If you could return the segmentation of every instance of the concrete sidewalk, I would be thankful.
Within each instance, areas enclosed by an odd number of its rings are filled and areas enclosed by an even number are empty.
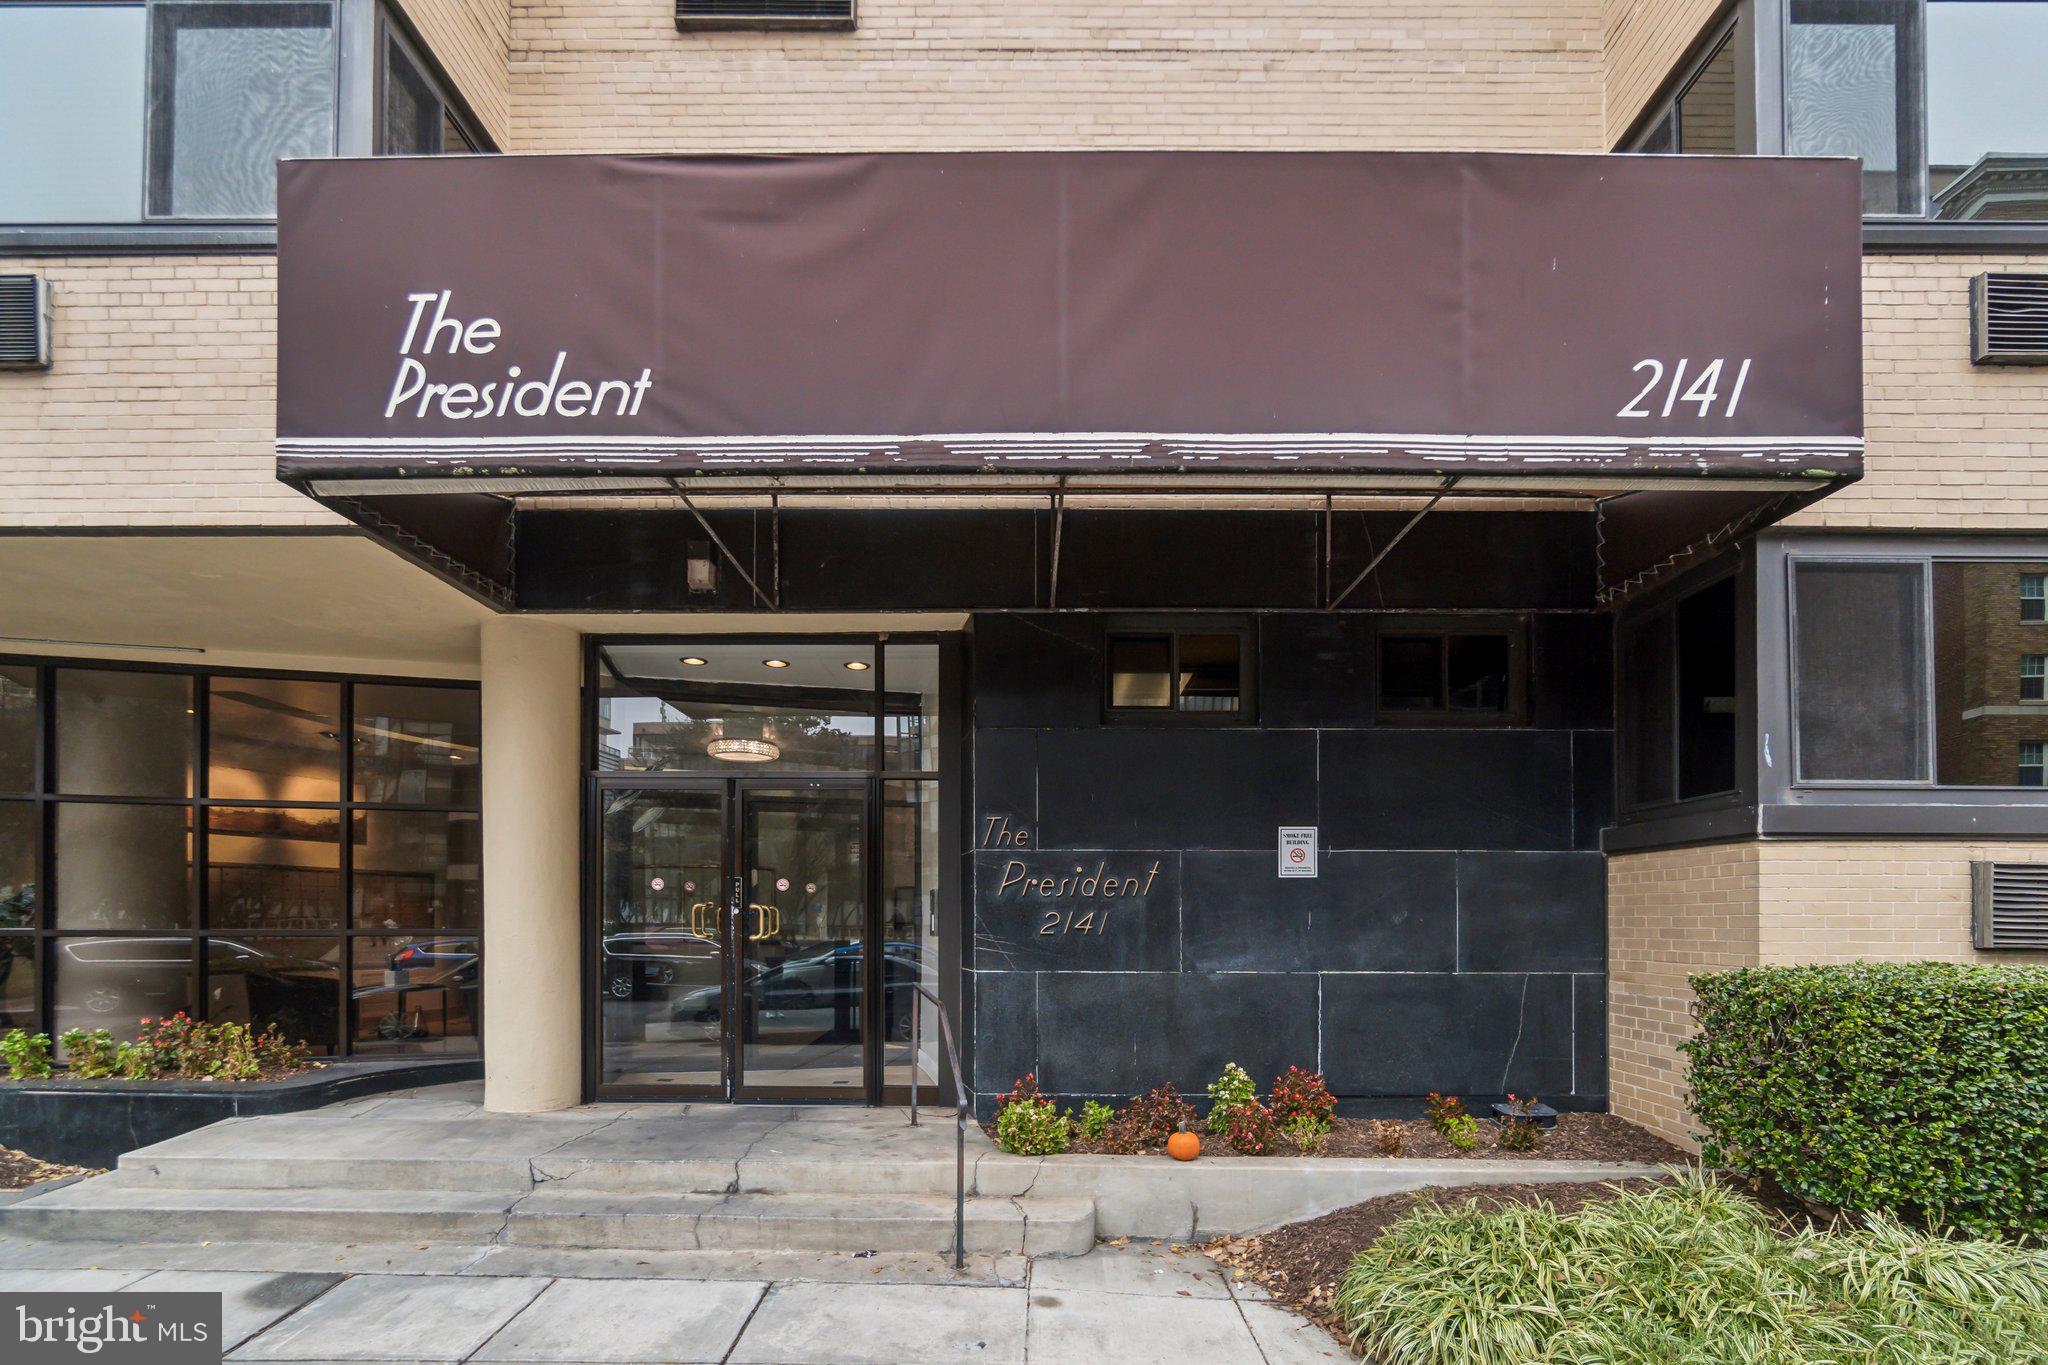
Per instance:
[[[976,1256],[960,1275],[939,1257],[903,1254],[860,1257],[698,1252],[555,1252],[400,1245],[26,1243],[14,1238],[0,1245],[0,1291],[47,1290],[221,1292],[229,1361],[778,1362],[785,1365],[911,1365],[917,1362],[1074,1362],[1187,1359],[1211,1365],[1295,1365],[1348,1359],[1324,1331],[1227,1276],[1200,1252],[1163,1245],[1105,1246],[1078,1260]]]

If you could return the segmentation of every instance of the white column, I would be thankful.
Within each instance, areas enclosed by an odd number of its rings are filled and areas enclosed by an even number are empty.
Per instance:
[[[580,719],[580,636],[573,630],[530,618],[497,615],[481,627],[481,669],[484,944],[483,1005],[486,1109],[503,1112],[538,1112],[574,1106],[581,1098],[579,859],[581,772]]]

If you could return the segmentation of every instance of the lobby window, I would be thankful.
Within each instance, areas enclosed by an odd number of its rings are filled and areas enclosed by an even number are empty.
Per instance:
[[[1620,629],[1618,647],[1625,804],[1640,808],[1726,794],[1737,789],[1738,700],[1738,580],[1731,574],[1627,621]]]
[[[2048,86],[2041,81],[2042,52],[2048,51],[2048,0],[1788,0],[1783,55],[1786,154],[1861,157],[1866,215],[1961,222],[2048,222]]]
[[[1107,638],[1107,709],[1111,715],[1225,722],[1248,719],[1250,695],[1248,631],[1200,628],[1186,630],[1137,628],[1111,631]]]
[[[2011,605],[2033,573],[2025,563],[1910,557],[1856,559],[1803,554],[1791,560],[1791,682],[1797,782],[1813,784],[1911,784],[1945,787],[2032,786],[2025,756],[2048,740],[2048,655],[2013,647],[2026,638],[2013,620]],[[2014,753],[2022,755],[2016,780],[2012,766]]]
[[[0,664],[0,1025],[62,1031],[75,1027],[133,1037],[143,1019],[178,1012],[278,1028],[322,1054],[389,1052],[474,1055],[481,939],[477,693],[469,686],[136,668],[26,659]]]
[[[1383,624],[1377,639],[1377,703],[1380,720],[1441,723],[1502,721],[1520,718],[1525,687],[1525,638],[1518,622],[1511,629],[1498,622],[1452,623],[1396,620]]]

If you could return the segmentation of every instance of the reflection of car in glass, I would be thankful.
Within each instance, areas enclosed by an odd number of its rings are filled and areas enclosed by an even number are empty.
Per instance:
[[[366,964],[361,954],[357,958],[357,981],[352,990],[359,1024],[375,1019],[379,1036],[389,1042],[424,1037],[435,1031],[421,1021],[422,1010],[445,1017],[474,1008],[463,999],[472,996],[478,986],[480,943],[474,936],[410,941],[391,954],[383,979],[364,984]]]
[[[408,984],[416,986],[460,985],[473,987],[477,979],[479,964],[479,943],[474,937],[412,941],[391,955],[388,965],[395,971],[403,972],[411,978]],[[357,992],[360,996],[376,989]]]
[[[612,999],[660,998],[664,991],[682,978],[698,981],[717,978],[720,948],[715,939],[682,930],[649,930],[607,934],[602,941],[603,989]]]
[[[751,974],[745,993],[757,1009],[774,1013],[858,1007],[862,988],[863,947],[859,943],[826,946],[811,953],[773,963],[746,962]],[[921,981],[927,951],[917,943],[892,941],[885,944],[883,959],[886,1035],[891,1040],[908,1038],[912,1008],[912,992],[901,988]],[[708,986],[689,993],[676,1003],[671,1017],[677,1021],[716,1019],[722,998],[720,987]]]
[[[82,1026],[91,1027],[165,1015],[191,1009],[190,986],[194,972],[191,939],[183,937],[69,938],[59,942],[60,1010],[78,1009],[88,1016]],[[283,1031],[318,1040],[331,1035],[335,1006],[335,966],[312,959],[265,952],[243,942],[217,938],[209,941],[209,967],[219,999],[223,981],[240,978],[253,1018],[278,1020]]]

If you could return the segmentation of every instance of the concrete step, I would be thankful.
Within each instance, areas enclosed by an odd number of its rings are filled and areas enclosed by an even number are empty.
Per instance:
[[[865,1250],[938,1252],[952,1246],[955,1204],[949,1195],[741,1194],[719,1196],[696,1194],[636,1195],[596,1194],[547,1186],[514,1206],[502,1240],[513,1245],[550,1248],[733,1249],[845,1252]],[[967,1245],[969,1252],[1080,1256],[1094,1246],[1094,1203],[1084,1198],[1018,1200],[973,1198],[965,1206]]]
[[[358,1242],[362,1241],[491,1243],[503,1229],[513,1196],[476,1192],[321,1189],[147,1189],[113,1177],[100,1177],[0,1209],[0,1233],[12,1238],[185,1242],[209,1240]]]
[[[739,1159],[629,1159],[541,1156],[519,1160],[462,1157],[234,1156],[184,1153],[158,1148],[124,1154],[115,1169],[126,1184],[165,1189],[218,1189],[225,1185],[249,1189],[389,1189],[521,1193],[543,1184],[562,1182],[589,1193],[632,1194],[828,1193],[861,1194],[951,1194],[956,1181],[953,1158],[881,1158],[855,1162],[769,1154]],[[975,1163],[970,1157],[967,1170],[970,1194],[974,1192]]]
[[[119,1174],[95,1178],[0,1209],[0,1234],[11,1238],[104,1241],[380,1242],[494,1244],[557,1249],[941,1252],[951,1246],[954,1208],[950,1195],[852,1195],[841,1193],[594,1193],[553,1181],[526,1193],[396,1189],[179,1188],[144,1184]],[[1094,1201],[1084,1198],[972,1199],[967,1203],[968,1250],[979,1253],[1083,1255],[1095,1242]]]

